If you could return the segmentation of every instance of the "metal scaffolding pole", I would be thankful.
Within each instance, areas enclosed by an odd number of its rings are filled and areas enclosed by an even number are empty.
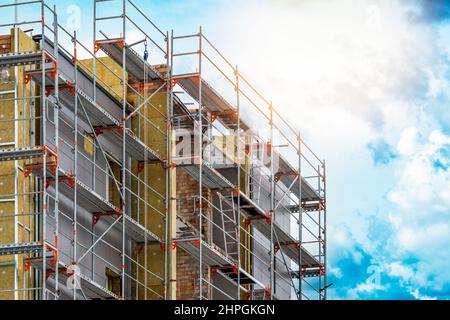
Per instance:
[[[241,274],[240,270],[241,266],[241,206],[241,165],[242,167],[241,158],[241,136],[240,129],[241,125],[240,102],[239,77],[239,70],[237,65],[235,69],[236,85],[235,89],[236,93],[237,124],[236,138],[237,140],[237,179],[237,194],[238,192],[237,201],[237,210],[236,215],[237,219],[236,223],[237,243],[237,261],[239,272],[238,270],[237,283],[237,299],[241,301]]]
[[[275,201],[275,189],[274,156],[274,152],[273,148],[274,144],[274,137],[273,114],[273,105],[271,100],[269,106],[270,118],[269,122],[270,130],[270,137],[268,150],[270,150],[270,207],[269,215],[270,219],[270,252],[269,250],[270,258],[270,299],[273,300],[275,292],[275,254],[274,247],[275,243],[274,239]]]
[[[46,294],[47,292],[47,279],[46,274],[47,268],[46,245],[46,235],[47,213],[47,193],[46,189],[47,179],[47,157],[43,156],[43,179],[41,187],[43,196],[42,203],[42,232],[42,250],[43,254],[42,275],[42,300],[47,300]],[[46,93],[45,89],[46,85],[46,69],[45,44],[45,5],[44,0],[41,0],[41,14],[42,18],[41,33],[42,34],[41,43],[42,56],[41,61],[42,70],[41,101],[42,136],[42,141],[41,145],[46,145],[46,126],[47,122],[46,115]]]
[[[172,86],[171,82],[172,76],[171,77],[172,71],[170,65],[170,57],[169,53],[171,49],[169,39],[169,32],[166,32],[166,39],[165,37],[166,45],[166,66],[167,70],[165,75],[166,79],[166,143],[166,147],[165,184],[165,219],[164,217],[165,225],[165,243],[169,244],[169,234],[170,212],[172,194],[170,181],[172,170],[171,162],[172,164],[172,137],[171,139],[172,132],[171,123],[172,115],[171,106]],[[170,288],[167,287],[171,282],[171,275],[169,271],[169,247],[167,244],[164,249],[164,296],[165,300],[170,300]]]
[[[18,23],[18,8],[17,6],[18,0],[13,1],[16,5],[14,8],[14,54],[19,52],[18,44],[19,46],[18,35],[18,28],[16,24]],[[14,66],[14,77],[15,81],[14,86],[14,107],[15,119],[19,118],[18,117],[18,74],[18,66]],[[18,273],[18,269],[19,259],[17,254],[14,257],[15,262],[14,271],[14,289],[17,290],[18,286],[17,280],[19,277]],[[18,180],[19,168],[18,161],[15,161],[14,166],[15,167],[14,178],[15,182],[14,184],[15,194],[18,194]],[[19,223],[17,215],[16,215],[14,221],[14,239],[15,243],[19,242],[18,232],[19,228]],[[18,131],[19,123],[15,121],[15,147],[18,148],[19,146]],[[18,197],[15,197],[15,210],[16,214],[17,214],[18,210]],[[16,301],[18,299],[18,295],[17,292],[14,293]]]
[[[199,173],[199,193],[198,200],[199,232],[199,299],[203,301],[203,246],[202,242],[203,228],[202,218],[203,220],[203,116],[202,93],[202,28],[200,25],[199,33],[198,38],[199,36],[199,82],[198,93],[199,97],[198,106],[198,133]]]
[[[298,233],[299,249],[298,270],[298,299],[303,301],[303,277],[302,264],[303,230],[303,221],[302,190],[302,182],[301,184],[303,174],[302,171],[302,142],[301,133],[299,132],[297,137],[298,141],[298,160],[299,172],[298,170],[300,184],[299,182],[298,203]]]
[[[78,98],[78,79],[77,38],[77,34],[75,30],[73,35],[74,57],[74,85],[75,89],[74,102],[74,173],[74,179],[78,180]],[[73,252],[72,263],[75,268],[78,259],[77,257],[77,245],[78,239],[77,235],[78,213],[78,195],[77,193],[78,185],[76,182],[74,185],[73,218]],[[77,290],[78,282],[77,277],[79,275],[75,274],[73,286],[73,300],[77,300]]]
[[[176,210],[176,204],[174,209],[172,200],[176,199],[172,193],[173,172],[172,165],[173,157],[172,143],[170,143],[169,158],[168,158],[171,169],[169,178],[170,182],[170,195],[169,204],[170,223],[171,229],[166,242],[165,249],[165,253],[168,258],[168,263],[170,267],[170,276],[166,285],[170,285],[170,291],[169,300],[177,300],[176,293],[175,294],[175,298],[172,294],[172,279],[173,281],[172,266],[173,261],[171,253],[170,255],[168,250],[171,250],[173,243],[173,238],[177,236],[172,233],[172,224],[176,224],[177,221],[172,221],[172,210]],[[174,112],[174,94],[172,86],[173,76],[174,42],[174,32],[175,31],[171,30],[170,35],[170,43],[169,50],[167,54],[170,58],[168,65],[168,71],[170,74],[169,79],[169,83],[171,88],[169,100],[170,100],[170,104],[169,108],[170,112],[168,116],[170,128],[170,134],[167,138],[172,142],[173,136],[172,130],[175,131],[174,124],[173,116]]]
[[[122,113],[123,118],[122,121],[122,126],[124,133],[122,139],[122,267],[122,284],[121,282],[122,290],[122,299],[125,299],[125,281],[126,283],[125,275],[125,271],[126,239],[126,219],[123,219],[123,216],[127,214],[126,211],[127,200],[126,197],[126,168],[127,164],[126,145],[126,134],[125,134],[127,127],[126,115],[127,103],[127,78],[126,61],[127,57],[126,52],[126,16],[127,12],[126,1],[128,0],[123,0],[123,22],[122,27],[123,47],[123,51],[122,80],[122,87],[123,93],[122,100],[123,98]]]
[[[323,232],[323,246],[324,262],[323,260],[324,268],[324,300],[327,300],[327,292],[329,284],[328,285],[327,272],[327,220],[326,222],[327,216],[326,191],[327,191],[326,176],[326,162],[327,161],[323,160],[323,190],[324,194],[323,198],[325,198],[323,211],[324,213],[323,224],[324,222],[323,230],[320,232]]]
[[[54,108],[54,114],[55,136],[54,134],[55,151],[57,159],[59,158],[59,111],[60,107],[59,94],[59,73],[56,69],[56,73],[54,83],[54,97],[55,101]],[[55,175],[55,196],[54,213],[55,219],[54,244],[56,252],[59,252],[59,242],[58,244],[59,236],[59,162],[57,162],[54,177]],[[55,291],[54,298],[59,300],[59,261],[58,259],[59,255],[57,254],[55,258]],[[53,22],[54,43],[58,45],[58,20],[56,12],[56,5],[53,8],[54,21]],[[57,45],[54,45],[54,54],[53,52],[57,67],[59,64],[59,49]]]
[[[29,271],[29,292],[37,292],[42,300],[69,294],[74,299],[81,298],[74,283],[73,291],[67,291],[61,280],[66,276],[67,258],[75,265],[90,253],[91,264],[82,276],[83,286],[95,285],[110,296],[123,299],[134,298],[131,289],[135,288],[137,299],[141,288],[162,299],[176,299],[173,283],[175,257],[171,250],[180,240],[174,232],[173,212],[176,208],[173,202],[174,164],[173,136],[176,121],[188,121],[198,148],[194,162],[184,168],[198,183],[197,207],[198,229],[193,226],[195,242],[199,246],[188,253],[198,257],[198,277],[199,299],[212,298],[217,293],[229,298],[254,297],[255,287],[262,287],[271,299],[279,298],[277,288],[289,280],[280,268],[285,266],[299,299],[307,298],[303,285],[310,285],[305,278],[318,277],[313,288],[319,283],[319,300],[327,299],[326,186],[325,161],[318,160],[319,166],[309,162],[303,152],[304,145],[301,137],[278,112],[239,72],[212,44],[205,36],[201,27],[196,35],[177,37],[161,32],[131,0],[117,0],[122,13],[113,17],[97,17],[100,0],[94,2],[93,38],[94,50],[92,61],[78,60],[77,46],[91,54],[77,39],[77,32],[67,33],[73,43],[73,55],[63,46],[65,29],[59,25],[56,11],[41,1],[28,2],[40,5],[42,20],[18,23],[16,0],[14,34],[17,43],[20,24],[41,24],[40,52],[34,52],[37,57],[25,64],[32,66],[23,76],[40,88],[41,96],[28,98],[40,102],[40,146],[44,151],[40,162],[26,164],[38,186],[35,199],[36,237],[41,254],[26,259],[37,271],[36,286]],[[270,137],[267,146],[270,156],[270,168],[252,157],[252,144],[265,145],[263,139],[247,141],[242,131],[250,129],[244,118],[247,103],[269,122]],[[289,159],[275,149],[275,129],[293,150],[297,147],[290,137],[298,137],[298,177],[281,180],[284,186],[277,185],[282,174],[294,176],[296,165],[285,165],[287,172],[281,172],[275,167],[275,157]],[[236,107],[225,98],[206,80],[210,66],[218,70],[220,75],[229,82],[236,92]],[[140,176],[140,166],[161,161],[164,167],[165,192],[155,190],[155,186]],[[164,65],[155,66],[147,63],[148,53],[144,59],[132,48],[148,40],[163,52],[167,70],[164,76]],[[232,166],[215,167],[211,159],[221,140],[229,137],[229,131],[233,139]],[[198,54],[199,71],[174,76],[174,56],[185,56]],[[156,274],[148,270],[147,249],[158,242],[163,248],[164,271]],[[120,297],[99,285],[105,275],[98,275],[98,267],[105,263],[120,283]],[[36,152],[17,157],[12,149],[15,163],[15,230],[19,222],[19,160],[36,158]],[[166,49],[146,33],[145,28],[131,19],[134,9],[164,37]],[[109,21],[122,19],[122,35],[118,38],[107,37],[98,27],[97,21]],[[18,275],[19,252],[35,247],[22,244],[16,229],[13,246],[0,244],[0,249],[14,252],[16,280]],[[174,39],[198,38],[198,52],[174,53]],[[298,218],[298,248],[296,239],[276,217],[285,213]],[[165,158],[153,153],[147,140],[150,129],[161,133],[161,139],[150,137],[152,141],[165,141]],[[82,127],[93,135],[93,153],[87,156],[78,141]],[[17,135],[19,129],[18,102],[18,61],[15,66],[15,149],[21,148]],[[176,83],[198,103],[198,110],[189,109],[173,91]],[[153,236],[147,221],[147,209],[165,221],[157,226],[165,235]],[[238,288],[223,291],[213,280],[217,271]],[[122,68],[121,76],[95,54],[101,49]],[[5,64],[34,54],[19,52],[16,44],[13,57],[0,55],[0,63]],[[152,105],[151,99],[160,91],[166,94],[165,112]],[[255,255],[254,244],[266,250],[266,239],[269,243],[270,262]],[[128,46],[126,40],[134,28],[146,37]],[[270,278],[269,286],[265,274],[260,280],[254,277],[256,263],[266,268]],[[231,69],[222,70],[208,53],[212,49]],[[60,158],[68,158],[73,152],[73,172],[66,174],[64,162],[59,163]],[[120,254],[120,258],[103,257],[100,244]],[[153,277],[162,283],[163,292],[157,292],[147,285]],[[100,67],[102,72],[111,73],[113,82],[120,82],[120,91],[109,83],[110,79],[99,77]],[[308,178],[302,165],[302,158],[318,174]],[[291,262],[298,263],[298,292],[294,283]],[[92,230],[83,224],[85,211],[93,215]],[[92,165],[87,178],[79,171],[86,160]],[[67,240],[72,241],[72,252],[59,252]],[[64,210],[67,199],[73,203],[73,217]],[[95,225],[100,218],[105,220],[98,230],[107,230],[96,237]],[[133,244],[145,249],[142,266],[141,256],[132,249]],[[11,161],[11,151],[1,151],[0,160]],[[229,170],[233,173],[232,184],[225,178],[221,169]],[[147,106],[153,107],[161,116],[147,116]],[[53,23],[48,26],[45,22],[46,10],[52,13]],[[308,218],[319,229],[319,236],[309,229]],[[86,250],[82,240],[85,234],[93,240]],[[248,227],[261,232],[264,239],[256,239]],[[63,228],[66,218],[72,225],[72,235]],[[145,206],[144,227],[140,218],[140,204]],[[15,280],[13,297],[18,298],[19,286]],[[305,234],[309,231],[315,240],[304,242]],[[265,203],[261,197],[270,192],[270,204]],[[230,219],[229,212],[233,213],[232,223],[226,227],[223,221]],[[145,123],[144,142],[141,136],[141,121]],[[157,206],[150,192],[160,199],[161,207]],[[120,199],[120,205],[107,198],[111,195]],[[285,210],[298,203],[298,212]],[[73,112],[73,120],[65,118],[66,111]],[[96,298],[92,292],[87,295],[81,290],[84,298]],[[97,41],[97,31],[104,35],[105,39]],[[140,132],[134,132],[134,115]],[[222,219],[222,226],[216,225],[215,216]],[[139,102],[137,106],[130,102],[135,95]],[[66,128],[73,130],[74,141],[68,134]],[[208,189],[213,198],[204,195],[203,189]],[[162,131],[155,119],[167,126]],[[97,147],[104,158],[97,160]],[[112,194],[111,186],[118,188],[118,194]],[[134,173],[134,165],[137,161],[139,173]],[[214,259],[219,259],[222,265],[218,268]],[[306,183],[308,179],[313,180],[314,187]],[[54,202],[54,214],[48,211]],[[137,203],[137,221],[133,220]],[[79,249],[87,251],[79,258]],[[54,188],[47,190],[49,183],[54,183]],[[276,257],[280,249],[282,261]],[[177,120],[173,117],[176,104]],[[114,239],[105,236],[110,231]],[[54,238],[47,232],[52,228]],[[55,37],[46,37],[46,31]],[[318,211],[318,217],[309,214]],[[262,100],[257,103],[251,97]],[[217,118],[221,124],[213,124]],[[245,143],[245,155],[241,151]]]

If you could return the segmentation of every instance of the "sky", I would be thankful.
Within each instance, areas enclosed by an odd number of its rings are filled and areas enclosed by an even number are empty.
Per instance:
[[[321,0],[175,1],[136,1],[163,31],[173,29],[176,34],[197,32],[200,24],[206,34],[257,88],[272,100],[281,113],[300,129],[303,137],[328,164],[328,251],[329,281],[334,284],[329,290],[329,299],[450,299],[450,137],[450,114],[448,110],[450,78],[450,6],[446,0]],[[56,1],[62,13],[60,20],[70,26],[71,4],[81,8],[82,13],[78,31],[80,38],[90,41],[91,1],[64,1]]]

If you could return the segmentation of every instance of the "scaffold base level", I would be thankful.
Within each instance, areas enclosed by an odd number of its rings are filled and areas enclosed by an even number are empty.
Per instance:
[[[42,243],[38,242],[34,242],[30,243],[26,243],[4,244],[0,244],[0,256],[12,255],[21,254],[29,254],[43,251],[43,247]]]

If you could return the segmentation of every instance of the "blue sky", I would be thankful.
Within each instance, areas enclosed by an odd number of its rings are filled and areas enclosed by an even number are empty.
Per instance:
[[[334,284],[330,290],[330,299],[450,299],[450,113],[448,104],[450,100],[450,5],[445,0],[367,0],[355,2],[351,0],[249,1],[137,1],[163,30],[174,29],[180,33],[193,33],[202,25],[206,33],[257,87],[273,100],[282,113],[300,128],[304,137],[328,163],[329,278]],[[82,8],[80,35],[88,41],[90,37],[91,15],[91,1],[57,1],[58,9],[63,12],[68,5],[75,4]],[[62,14],[63,22],[69,16]]]

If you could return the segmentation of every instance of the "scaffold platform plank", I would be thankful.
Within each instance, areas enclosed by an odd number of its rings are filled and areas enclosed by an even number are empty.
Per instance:
[[[60,168],[58,171],[60,179],[64,179],[63,183],[59,183],[59,191],[70,199],[73,199],[74,186],[76,183],[78,195],[77,200],[77,205],[94,214],[98,214],[109,220],[111,224],[114,218],[112,216],[121,216],[121,210],[82,182],[74,178],[72,174],[66,172]],[[136,242],[149,244],[154,243],[162,243],[162,240],[157,236],[128,215],[125,215],[126,222],[126,234]],[[43,168],[35,168],[30,171],[35,175],[41,177],[43,176]],[[54,182],[55,176],[50,170],[47,170],[48,181]]]
[[[77,86],[69,79],[59,73],[58,75],[59,97],[63,107],[67,107],[73,114],[75,110],[75,91],[83,104],[78,104],[78,116],[87,121],[82,105],[84,106],[89,118],[94,126],[118,124],[118,119],[122,118],[121,103],[112,97],[97,83],[97,102],[93,101],[92,94],[88,95],[82,87],[88,88],[89,92],[93,92],[93,80],[86,75],[82,82],[83,86],[79,85]],[[46,70],[45,82],[46,88],[46,95],[49,96],[54,93],[55,87],[55,80],[51,73],[54,69]],[[42,87],[42,69],[36,69],[25,72],[26,79],[31,80]],[[85,74],[81,70],[79,74]]]
[[[200,244],[202,247],[202,263],[216,270],[220,273],[234,281],[237,282],[238,277],[237,262],[232,259],[227,257],[212,245],[209,244],[202,240],[201,242],[197,239],[189,239],[185,240],[177,240],[176,242],[178,247],[182,249],[197,260],[199,260],[200,254]],[[240,275],[241,285],[248,284],[258,285],[262,286],[262,284],[251,275],[239,267]]]
[[[84,295],[89,299],[111,300],[112,299],[118,300],[121,298],[101,285],[92,280],[81,272],[78,276],[80,288]],[[68,274],[69,266],[59,261],[58,265],[59,273],[58,272],[59,285],[67,286],[68,280]],[[37,270],[43,270],[43,257],[37,257],[35,258],[28,258],[24,260],[24,263],[29,265]],[[55,270],[53,262],[53,257],[50,256],[46,258],[46,268],[50,273],[53,272],[54,273],[49,275],[54,278],[54,274]]]
[[[88,123],[88,120],[84,111],[83,108],[85,109],[90,121],[94,127],[105,126],[119,126],[121,125],[116,116],[119,116],[119,114],[113,115],[104,108],[99,103],[95,103],[90,96],[77,86],[77,87],[72,90],[76,91],[78,98],[82,101],[78,105],[78,117],[84,121],[84,122]],[[75,111],[75,97],[74,93],[68,90],[60,90],[59,96],[62,103],[64,107],[67,107],[73,114]]]
[[[233,114],[238,111],[232,106],[210,85],[202,78],[202,103],[211,113],[216,114],[218,119],[226,126],[231,129],[236,129],[237,124],[237,120]],[[197,101],[199,101],[199,76],[195,77],[182,77],[176,81],[189,95]],[[241,119],[240,128],[247,131],[249,128],[245,121]]]
[[[163,162],[162,157],[155,151],[138,138],[132,130],[126,127],[125,133],[126,151],[128,155],[139,162],[146,163]],[[123,141],[123,137],[124,131],[121,126],[114,126],[112,127],[96,127],[95,129],[97,135],[101,134],[110,139],[114,143],[119,146],[122,146]]]
[[[267,216],[267,212],[262,209],[261,207],[242,191],[240,191],[239,194],[240,199],[239,200],[240,204],[240,208],[245,217],[248,219],[256,218],[257,219],[265,219]],[[236,204],[238,199],[238,194],[234,193],[234,200]]]
[[[163,76],[156,70],[156,68],[147,62],[134,50],[127,45],[123,43],[123,39],[119,38],[117,39],[109,39],[101,40],[96,42],[96,48],[100,49],[117,63],[121,66],[123,66],[123,51],[125,48],[126,60],[126,69],[129,75],[130,76],[139,82],[151,82],[157,80],[162,80]],[[147,77],[144,77],[144,70],[146,70]]]
[[[298,245],[298,241],[282,229],[277,223],[273,223],[275,236],[274,236],[276,240],[273,242],[278,243],[283,253],[291,260],[297,265],[300,257],[300,251]],[[309,267],[319,266],[319,261],[308,251],[302,246],[301,262],[302,266]],[[253,221],[252,220],[252,225],[258,229],[264,236],[270,239],[271,231],[270,224],[267,220],[258,219]]]
[[[106,137],[110,138],[114,144],[121,146],[122,144],[122,134],[121,124],[114,115],[112,115],[99,104],[94,104],[93,100],[85,93],[80,88],[77,91],[82,99],[90,104],[91,108],[86,108],[86,111],[90,116],[92,111],[98,122],[93,124],[94,125],[99,132],[104,132]],[[161,156],[151,148],[144,143],[128,128],[125,130],[126,138],[127,154],[137,161],[149,163],[156,161],[162,161]],[[42,71],[36,70],[27,72],[27,73],[31,79],[40,85],[42,82]],[[62,101],[68,103],[66,107],[71,107],[74,112],[74,103],[70,104],[70,101],[67,95],[67,90],[62,90],[61,93],[63,98]],[[46,74],[46,85],[53,88],[55,82],[48,72]],[[68,82],[64,77],[59,76],[59,83],[64,86],[66,86]],[[79,105],[79,113],[83,119],[87,119],[81,107]],[[109,130],[114,127],[117,130]]]
[[[241,268],[240,267],[239,274],[239,280],[241,285],[257,285],[261,287],[265,286],[254,277],[252,275]],[[236,269],[232,266],[228,266],[217,270],[219,271],[218,272],[229,278],[237,283],[238,281],[238,273]]]
[[[302,204],[302,208],[303,212],[309,212],[320,211],[325,209],[325,205],[323,201],[324,200],[316,200],[318,201],[313,201],[303,202]],[[288,207],[291,213],[299,213],[299,205],[293,205]]]
[[[320,266],[317,266],[313,267],[306,267],[302,268],[302,277],[307,278],[317,277],[324,274],[322,270],[323,270]],[[291,277],[297,279],[299,279],[299,272],[298,270],[296,271],[292,271],[291,273]]]
[[[202,247],[202,263],[203,263],[214,269],[218,272],[234,281],[237,281],[237,261],[231,257],[224,254],[221,249],[198,238],[198,232],[195,231],[194,228],[179,217],[177,218],[177,238],[174,242],[176,247],[179,247],[187,253],[199,261],[200,253],[200,244]],[[241,285],[248,284],[261,285],[259,286],[264,287],[258,280],[241,268],[240,269],[241,277]]]
[[[156,235],[129,216],[125,215],[126,222],[125,223],[125,230],[126,234],[132,238],[136,243],[144,243],[148,244],[163,243],[162,239],[161,239]]]
[[[10,255],[23,254],[29,254],[39,252],[43,250],[43,246],[42,243],[38,242],[32,242],[30,243],[24,243],[4,244],[0,244],[0,256]]]
[[[284,187],[289,188],[292,184],[291,192],[295,195],[299,195],[300,191],[300,185],[298,177],[298,170],[296,170],[291,166],[287,160],[277,153],[279,161],[278,160],[279,166],[278,170],[275,176],[286,186]],[[301,187],[301,193],[302,201],[312,201],[319,200],[322,198],[317,191],[313,188],[309,182],[302,178]]]
[[[235,263],[232,259],[227,257],[218,250],[211,245],[206,243],[204,240],[201,240],[202,250],[202,262],[211,267],[221,267],[229,265],[233,265]],[[196,239],[189,239],[185,240],[181,239],[176,241],[177,245],[189,254],[199,260],[200,254],[199,245],[200,247],[200,240]]]
[[[42,58],[43,52],[41,51],[31,51],[27,52],[22,52],[12,53],[0,54],[0,67],[6,67],[19,66],[37,64],[42,62]]]
[[[38,158],[42,157],[51,150],[44,146],[38,146],[34,147],[25,148],[5,149],[0,149],[0,161],[9,161],[22,160]]]
[[[214,167],[203,159],[202,174],[202,183],[207,187],[212,190],[234,188],[234,185],[221,174],[213,168]],[[184,169],[190,175],[196,180],[199,181],[200,173],[200,164],[188,163],[190,164],[179,164],[178,166]]]
[[[240,205],[241,211],[251,224],[257,228],[265,237],[271,239],[270,216],[261,207],[248,197],[245,193],[241,192],[240,195]],[[274,231],[278,237],[278,240],[282,250],[288,257],[290,259],[296,263],[298,263],[300,254],[298,248],[296,245],[296,240],[286,232],[274,221]],[[318,262],[307,250],[302,247],[302,265],[313,266],[318,264]],[[234,201],[237,203],[237,196],[236,193]]]

